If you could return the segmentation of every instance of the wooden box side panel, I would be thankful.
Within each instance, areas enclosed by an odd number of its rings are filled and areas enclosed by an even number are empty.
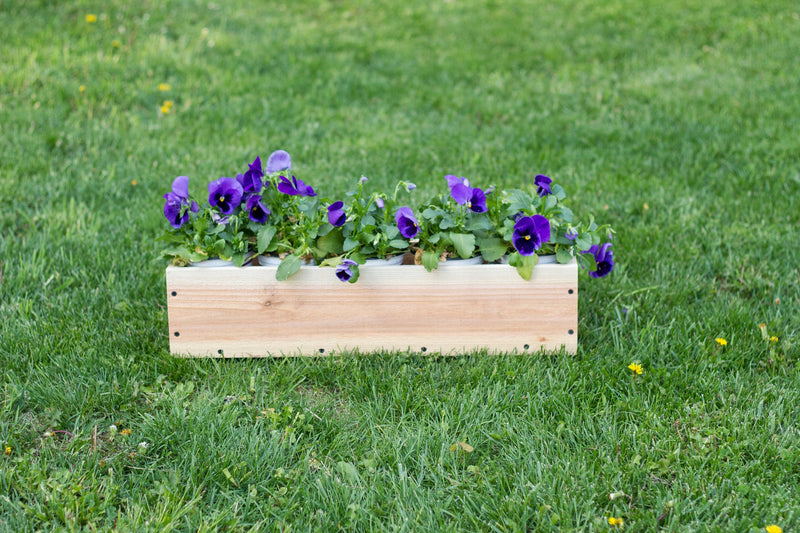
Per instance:
[[[514,268],[504,265],[447,266],[430,273],[420,266],[363,267],[357,284],[341,283],[330,268],[305,267],[288,281],[275,281],[276,267],[167,268],[167,291],[171,353],[198,356],[251,356],[324,355],[354,348],[361,351],[396,350],[447,354],[483,350],[493,352],[534,351],[539,349],[576,351],[578,302],[577,266],[574,262],[566,265],[538,265],[530,282],[521,279]]]

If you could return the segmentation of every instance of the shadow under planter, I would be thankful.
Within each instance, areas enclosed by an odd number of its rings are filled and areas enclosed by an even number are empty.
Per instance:
[[[354,284],[339,282],[332,269],[306,265],[287,281],[275,281],[276,267],[267,266],[194,268],[166,267],[166,278],[171,352],[176,355],[203,357],[242,357],[330,355],[347,350],[372,351],[405,351],[450,355],[482,350],[492,353],[566,349],[570,354],[577,351],[578,299],[578,269],[575,260],[567,264],[538,264],[530,281],[523,280],[512,266],[497,264],[455,266],[428,272],[420,265],[360,266],[360,279]]]

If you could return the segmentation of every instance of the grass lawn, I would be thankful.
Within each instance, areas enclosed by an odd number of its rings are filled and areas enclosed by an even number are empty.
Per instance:
[[[800,62],[800,8],[796,2],[508,0],[224,2],[20,1],[0,2],[0,432],[0,530],[241,531],[762,531],[774,523],[788,532],[800,529]],[[297,176],[333,195],[345,192],[363,174],[379,189],[404,179],[444,191],[446,173],[507,187],[521,186],[543,172],[566,187],[576,212],[593,212],[615,227],[615,272],[600,281],[581,276],[580,345],[576,357],[560,354],[440,357],[403,353],[278,360],[184,360],[169,356],[163,262],[155,239],[166,226],[161,198],[177,175],[187,175],[197,197],[209,180],[228,175],[276,149],[289,150]],[[627,368],[633,361],[644,366],[639,377]]]

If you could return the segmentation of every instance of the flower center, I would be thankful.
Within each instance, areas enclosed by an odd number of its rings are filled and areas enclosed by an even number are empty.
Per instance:
[[[223,195],[221,195],[219,199],[219,202],[225,202],[225,196]]]
[[[526,235],[525,238],[525,240],[530,240],[530,235]]]

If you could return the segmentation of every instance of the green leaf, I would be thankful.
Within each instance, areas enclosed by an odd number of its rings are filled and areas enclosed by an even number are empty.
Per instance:
[[[557,205],[558,201],[556,197],[552,195],[549,195],[545,197],[544,202],[544,208],[545,210],[549,210],[553,208]]]
[[[444,215],[438,225],[440,229],[444,230],[454,228],[458,226],[457,222],[455,220],[452,216],[448,215]]]
[[[508,213],[513,214],[520,211],[530,210],[533,202],[532,197],[526,192],[519,190],[511,190],[508,199]]]
[[[361,228],[365,228],[369,226],[375,226],[376,222],[374,217],[370,215],[367,215],[362,218],[361,223]]]
[[[455,248],[460,257],[464,259],[472,257],[475,247],[475,236],[471,234],[466,234],[450,233],[450,240],[452,241]]]
[[[551,190],[554,196],[560,201],[565,199],[567,195],[566,194],[562,186],[556,184],[551,185]]]
[[[391,240],[388,244],[389,246],[400,250],[405,249],[408,247],[408,242],[402,239],[393,239],[395,240]]]
[[[277,228],[273,226],[264,226],[258,231],[257,238],[257,250],[258,254],[263,254],[269,247],[277,231]]]
[[[399,230],[396,225],[382,224],[380,227],[380,229],[383,233],[387,239],[391,240],[399,235]]]
[[[556,252],[556,258],[558,262],[562,264],[567,263],[573,258],[573,256],[569,248],[559,248]]]
[[[283,281],[287,279],[298,271],[302,264],[301,258],[295,255],[289,255],[282,260],[276,272],[276,279],[279,281]]]
[[[581,267],[591,272],[597,271],[596,259],[593,254],[589,253],[583,253],[578,255],[578,260]]]
[[[513,266],[516,268],[520,276],[527,281],[531,280],[533,269],[538,261],[538,255],[522,256],[515,252],[515,258]],[[511,257],[508,263],[511,264]]]
[[[422,254],[422,263],[428,272],[434,270],[438,267],[440,254],[436,251],[432,252],[427,251]]]
[[[493,225],[490,219],[484,214],[480,214],[471,217],[466,227],[467,231],[473,232],[481,230],[485,230],[488,231],[493,229]]]
[[[343,244],[344,239],[341,232],[338,228],[336,230],[328,233],[328,234],[318,238],[316,242],[316,246],[322,253],[322,255],[334,254],[338,254],[344,251]]]
[[[560,208],[562,220],[567,223],[572,223],[574,218],[574,214],[572,210],[567,207],[563,206],[560,207]]]
[[[246,255],[244,252],[237,252],[232,255],[232,262],[238,267],[242,267],[245,261]]]
[[[359,241],[351,238],[352,237],[348,237],[344,240],[343,247],[343,251],[346,252],[350,251],[357,247],[359,245]]]
[[[502,239],[496,238],[486,238],[479,241],[478,245],[481,255],[485,261],[490,263],[499,259],[507,253],[507,245]]]
[[[430,221],[434,221],[438,217],[444,215],[444,211],[438,208],[432,207],[427,207],[422,213],[423,219]]]
[[[584,234],[578,236],[575,241],[576,244],[581,251],[587,251],[592,245],[592,240],[590,235]]]

